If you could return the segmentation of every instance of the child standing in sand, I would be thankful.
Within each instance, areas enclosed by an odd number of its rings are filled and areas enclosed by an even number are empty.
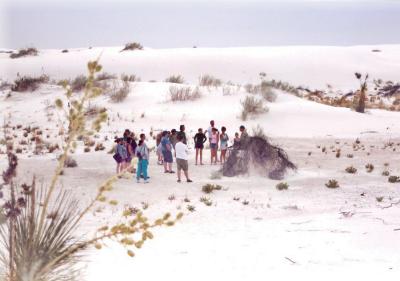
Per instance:
[[[138,161],[136,177],[138,183],[140,182],[140,178],[143,173],[144,183],[148,183],[148,172],[149,156],[149,152],[148,148],[143,139],[141,139],[136,149],[136,156],[138,157]]]
[[[223,126],[221,129],[221,133],[219,137],[220,139],[220,150],[221,148],[220,160],[221,164],[225,163],[226,159],[226,154],[228,146],[228,143],[229,137],[226,132],[226,127]]]
[[[211,159],[211,164],[215,163],[216,165],[217,163],[217,153],[219,138],[219,134],[217,129],[216,128],[212,128],[212,132],[210,137],[210,141]]]
[[[182,135],[178,135],[177,140],[178,138],[178,142],[175,147],[175,152],[177,167],[177,178],[178,176],[177,182],[181,182],[181,170],[183,170],[185,176],[188,183],[192,182],[193,181],[189,178],[188,171],[188,149],[187,145],[183,143],[183,139]]]

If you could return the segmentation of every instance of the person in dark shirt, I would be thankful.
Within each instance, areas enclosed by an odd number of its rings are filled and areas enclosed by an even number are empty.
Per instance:
[[[187,144],[187,140],[185,131],[185,127],[184,125],[180,125],[180,130],[178,134],[180,137],[181,135],[182,141],[185,144]]]
[[[200,165],[203,165],[202,158],[202,153],[204,146],[205,141],[206,143],[207,138],[203,132],[202,128],[200,128],[199,127],[198,132],[194,137],[195,146],[196,152],[196,166],[198,163],[198,158],[200,155]]]

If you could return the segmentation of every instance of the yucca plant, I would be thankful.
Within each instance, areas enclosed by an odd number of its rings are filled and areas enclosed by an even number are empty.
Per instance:
[[[365,102],[368,88],[367,85],[369,76],[367,73],[364,78],[364,80],[360,73],[355,73],[356,78],[358,79],[360,83],[360,87],[358,96],[358,100],[356,100],[355,111],[361,113],[365,113]]]

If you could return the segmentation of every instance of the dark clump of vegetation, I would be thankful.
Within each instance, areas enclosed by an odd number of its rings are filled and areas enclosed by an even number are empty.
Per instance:
[[[11,88],[12,91],[19,92],[23,92],[32,91],[30,92],[37,90],[42,83],[46,83],[49,81],[49,77],[46,75],[42,75],[38,77],[33,77],[25,76],[17,78],[14,82]]]
[[[328,181],[325,185],[326,187],[334,189],[334,188],[338,188],[339,186],[339,184],[337,180],[332,179]]]
[[[31,47],[31,48],[20,49],[17,53],[11,53],[9,57],[13,59],[27,56],[37,56],[38,54],[38,50],[35,48]]]
[[[282,190],[287,190],[289,186],[286,182],[280,182],[282,183],[278,183],[276,186],[276,189],[281,191]]]
[[[400,181],[400,177],[398,176],[389,176],[388,181],[388,182],[393,183],[399,183]]]
[[[281,180],[288,169],[297,170],[296,166],[289,159],[285,151],[282,149],[269,143],[268,139],[266,137],[258,136],[251,136],[240,144],[240,148],[232,150],[223,166],[222,171],[224,176],[230,177],[248,174],[251,168],[263,175],[265,175],[272,179]]]
[[[182,84],[184,83],[184,78],[180,75],[173,75],[165,79],[165,82],[169,83],[173,83]]]
[[[73,92],[77,92],[81,91],[85,88],[87,81],[87,77],[83,75],[79,75],[72,81],[70,85]]]
[[[223,187],[219,185],[207,184],[203,186],[202,189],[203,192],[208,194],[213,192],[215,190],[221,190],[222,188]]]
[[[347,167],[345,170],[347,173],[354,174],[358,171],[357,170],[355,167],[351,166]]]
[[[120,51],[136,50],[143,50],[143,46],[139,43],[135,42],[130,42],[132,43],[127,43],[123,49]]]

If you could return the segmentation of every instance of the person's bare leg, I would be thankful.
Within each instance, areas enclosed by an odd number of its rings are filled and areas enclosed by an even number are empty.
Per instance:
[[[181,180],[181,169],[178,169],[177,173],[178,181],[179,183]]]
[[[200,149],[196,148],[196,158],[195,165],[199,164],[198,163],[199,150]]]
[[[168,166],[167,168],[168,163],[164,161],[163,165],[164,163],[164,172],[168,171]]]
[[[186,178],[186,180],[190,180],[189,179],[188,171],[184,171],[184,174]]]
[[[200,149],[200,165],[203,165],[202,157],[202,153],[203,149]],[[197,161],[196,162],[197,164]]]

